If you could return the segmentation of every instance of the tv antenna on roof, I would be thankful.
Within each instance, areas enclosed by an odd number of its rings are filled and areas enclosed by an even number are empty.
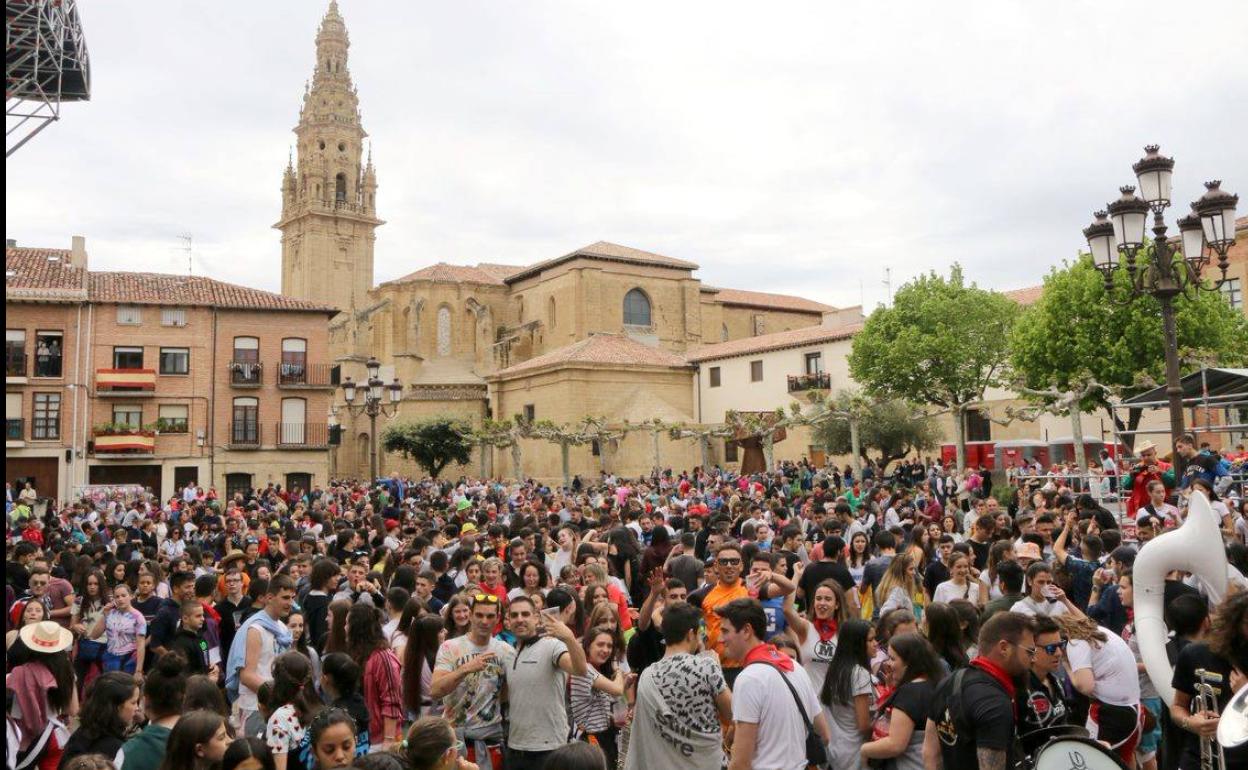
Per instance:
[[[193,275],[193,255],[192,251],[193,241],[193,236],[189,233],[178,235],[178,239],[184,242],[184,246],[178,248],[186,253],[188,273],[188,276]]]
[[[885,277],[882,283],[886,288],[888,299],[888,303],[891,307],[893,299],[892,283],[891,278],[891,267],[885,267]]]

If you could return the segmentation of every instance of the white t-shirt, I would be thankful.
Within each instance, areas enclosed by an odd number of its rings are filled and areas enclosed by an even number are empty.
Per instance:
[[[734,721],[757,724],[758,728],[754,757],[751,766],[754,770],[802,770],[807,766],[805,749],[806,733],[805,723],[796,712],[797,706],[788,688],[776,678],[782,673],[767,663],[745,666],[737,677],[733,689],[732,708]],[[812,720],[820,713],[821,707],[809,677],[802,668],[798,667],[784,674],[797,693],[808,718]]]
[[[1107,641],[1098,645],[1081,640],[1071,640],[1066,650],[1072,672],[1090,668],[1094,676],[1093,698],[1110,705],[1131,706],[1139,704],[1141,699],[1136,660],[1127,642],[1106,628],[1100,627],[1099,631],[1107,637]]]
[[[1042,616],[1053,617],[1068,613],[1067,606],[1063,602],[1035,601],[1032,597],[1028,596],[1012,605],[1010,611],[1032,616]]]
[[[966,585],[958,586],[951,580],[946,580],[938,585],[933,595],[933,602],[940,602],[947,603],[955,599],[965,599],[973,603],[978,603],[979,597],[980,585],[978,581],[968,580]]]

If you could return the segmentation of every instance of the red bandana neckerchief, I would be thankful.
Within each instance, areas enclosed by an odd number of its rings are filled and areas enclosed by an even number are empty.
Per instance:
[[[815,618],[812,622],[815,629],[819,635],[819,640],[823,642],[827,641],[836,636],[838,629],[838,624],[834,618],[826,619]]]
[[[780,652],[774,645],[766,643],[760,643],[750,650],[744,658],[743,665],[759,662],[768,664],[778,668],[785,672],[790,672],[794,670],[793,661],[786,655]]]
[[[988,674],[1000,684],[1001,684],[1013,701],[1016,691],[1016,685],[1012,677],[1002,668],[987,658],[981,656],[974,659],[970,662],[970,666],[978,668]]]

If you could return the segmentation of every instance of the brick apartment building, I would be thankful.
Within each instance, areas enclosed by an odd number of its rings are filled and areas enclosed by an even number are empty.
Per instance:
[[[275,484],[306,487],[325,483],[330,471],[328,413],[338,375],[328,358],[328,321],[336,311],[323,305],[197,276],[88,271],[84,240],[75,236],[72,249],[19,248],[10,241],[6,248],[6,481],[16,488],[32,480],[41,496],[65,499],[83,484],[144,484],[166,499],[191,480],[225,494],[234,489]]]

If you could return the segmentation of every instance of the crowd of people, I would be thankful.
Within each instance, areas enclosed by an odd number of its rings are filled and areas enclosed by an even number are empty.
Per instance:
[[[1058,478],[1032,478],[1000,503],[989,473],[957,472],[933,462],[907,461],[888,472],[787,463],[753,476],[708,467],[629,480],[608,475],[562,485],[472,478],[343,480],[309,490],[269,487],[221,495],[191,483],[168,500],[118,494],[53,505],[41,516],[9,490],[6,575],[8,757],[10,770],[249,770],[684,769],[1012,768],[1054,735],[1081,728],[1129,767],[1194,769],[1226,703],[1248,680],[1248,592],[1234,591],[1215,605],[1181,572],[1166,577],[1166,611],[1176,702],[1166,709],[1142,664],[1133,622],[1133,564],[1140,545],[1184,521],[1188,494],[1197,488],[1215,502],[1230,563],[1248,574],[1248,501],[1220,498],[1218,465],[1187,437],[1176,448],[1188,461],[1178,478],[1152,453],[1142,451],[1120,481],[1129,510],[1116,514]],[[1227,768],[1248,766],[1247,749],[1226,749]],[[1197,709],[1194,697],[1209,683],[1219,702]]]

